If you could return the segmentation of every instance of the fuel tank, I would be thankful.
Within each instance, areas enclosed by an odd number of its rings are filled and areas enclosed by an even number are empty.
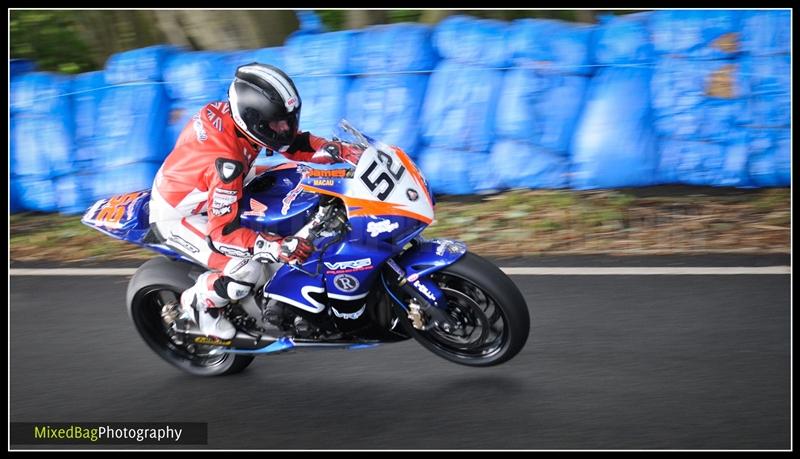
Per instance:
[[[240,203],[241,207],[240,216],[242,226],[258,231],[271,232],[283,235],[293,234],[302,228],[315,211],[319,203],[320,198],[318,194],[302,191],[299,186],[302,175],[293,168],[283,168],[265,172],[258,181],[268,180],[267,184],[261,186],[262,190],[254,191],[251,186],[245,187],[244,197]]]

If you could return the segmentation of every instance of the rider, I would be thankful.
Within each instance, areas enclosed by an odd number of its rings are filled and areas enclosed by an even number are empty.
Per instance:
[[[235,335],[235,327],[220,313],[230,300],[238,300],[247,296],[263,272],[259,263],[302,263],[313,252],[313,246],[304,238],[257,232],[240,226],[239,205],[244,186],[259,173],[252,165],[262,148],[279,152],[291,160],[330,164],[339,158],[356,162],[358,151],[346,144],[330,141],[299,130],[301,100],[293,82],[282,70],[270,65],[251,63],[238,68],[228,91],[228,100],[206,104],[183,129],[173,150],[165,160],[155,177],[150,203],[150,224],[166,245],[210,269],[198,277],[194,285],[182,293],[180,300],[183,310],[192,313],[203,334],[229,339]]]

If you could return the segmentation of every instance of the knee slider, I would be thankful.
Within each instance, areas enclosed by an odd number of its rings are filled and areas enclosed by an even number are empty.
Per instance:
[[[253,287],[253,284],[235,280],[227,276],[222,276],[214,282],[214,289],[217,294],[225,298],[232,300],[238,300],[247,296]]]

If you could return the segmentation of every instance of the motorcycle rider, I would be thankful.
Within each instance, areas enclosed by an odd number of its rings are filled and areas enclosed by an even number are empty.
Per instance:
[[[330,164],[340,159],[357,162],[359,151],[347,144],[330,141],[299,130],[301,100],[293,81],[281,70],[271,65],[252,63],[238,68],[228,91],[228,100],[210,103],[203,107],[183,129],[172,151],[165,160],[155,177],[150,202],[150,223],[164,243],[210,269],[198,277],[194,285],[182,293],[180,300],[184,312],[191,312],[202,333],[230,340],[235,334],[235,327],[220,312],[231,301],[247,297],[262,273],[261,263],[303,263],[313,251],[313,245],[303,238],[258,232],[240,226],[239,206],[244,186],[260,172],[253,164],[262,147],[280,153],[291,160]]]

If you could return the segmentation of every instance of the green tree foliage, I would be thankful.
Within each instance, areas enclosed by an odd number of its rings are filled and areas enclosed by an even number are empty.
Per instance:
[[[243,49],[278,45],[298,26],[292,10],[274,11],[259,11],[233,10],[229,11],[159,10],[12,10],[10,12],[10,58],[25,58],[35,60],[39,69],[67,73],[77,73],[101,69],[110,54],[160,43],[171,43],[193,49]],[[594,23],[598,14],[625,14],[633,11],[615,10],[594,11],[590,10],[403,10],[316,10],[324,25],[332,31],[355,27],[359,28],[378,23],[419,22],[434,24],[452,14],[462,14],[509,21],[522,18],[546,18]],[[220,33],[203,33],[217,28],[225,31]],[[225,40],[213,39],[223,36]]]
[[[76,73],[94,70],[103,65],[91,55],[89,47],[77,31],[78,27],[74,17],[76,13],[71,11],[43,11],[37,10],[25,11],[11,10],[10,15],[10,40],[9,45],[11,58],[23,58],[35,60],[39,69],[67,73]]]
[[[67,73],[79,73],[103,68],[108,57],[115,53],[162,43],[169,43],[196,50],[247,49],[281,45],[289,34],[297,29],[298,23],[293,10],[271,11],[227,10],[223,11],[183,10],[10,10],[10,49],[12,58],[27,58],[36,61],[39,69]]]
[[[39,69],[67,73],[77,73],[101,69],[110,55],[117,52],[165,42],[165,37],[158,28],[152,11],[97,10],[93,11],[71,10],[10,10],[10,53],[12,58],[25,58],[35,60]]]
[[[317,10],[316,12],[319,16],[327,30],[332,31],[344,30],[346,21],[346,11],[340,10]]]
[[[418,10],[388,10],[387,13],[388,23],[414,22],[419,22],[422,15],[422,11]]]
[[[450,15],[457,14],[464,14],[482,18],[486,18],[510,21],[523,18],[533,18],[556,19],[574,22],[594,23],[599,15],[606,14],[616,15],[637,12],[639,10],[420,10],[405,9],[401,10],[385,10],[385,23],[415,22],[435,23]],[[328,30],[344,30],[347,26],[347,20],[350,10],[316,10]]]

